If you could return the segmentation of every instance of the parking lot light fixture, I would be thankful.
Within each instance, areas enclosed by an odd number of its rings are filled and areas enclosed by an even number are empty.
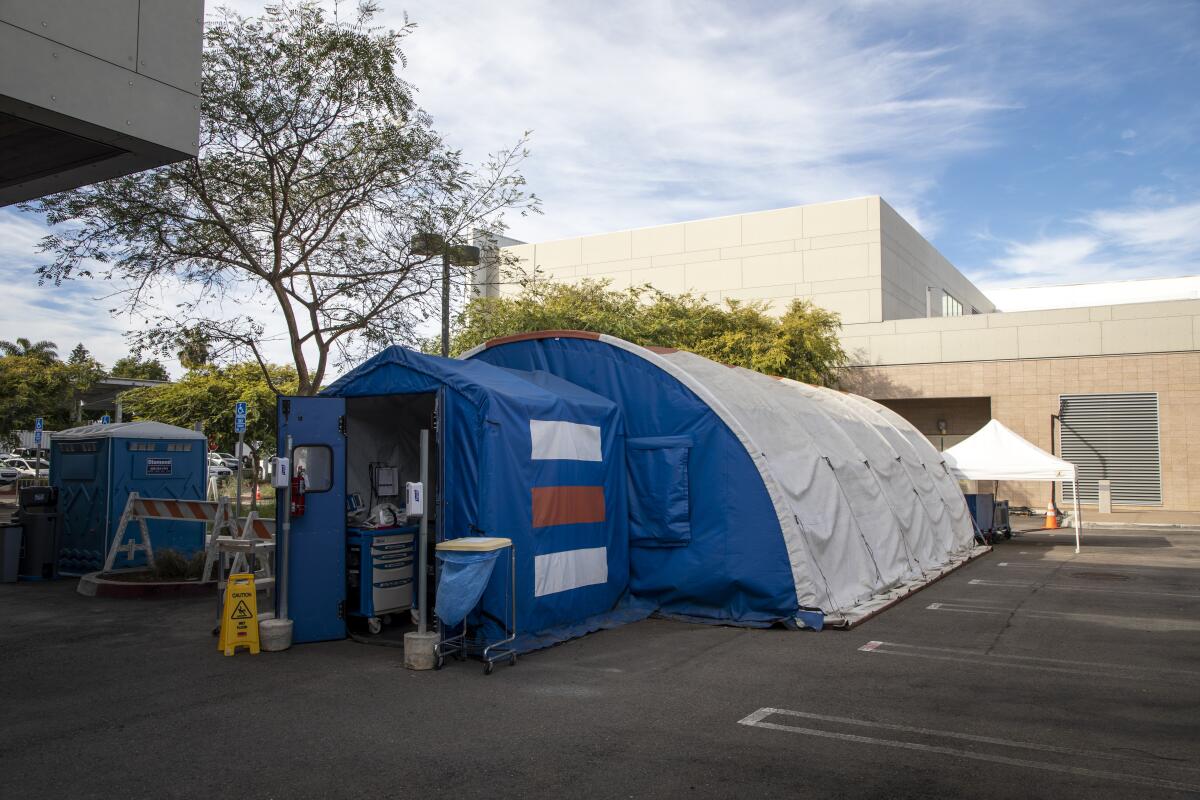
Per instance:
[[[477,266],[480,262],[480,248],[469,245],[452,245],[443,237],[437,233],[421,232],[412,237],[410,244],[412,251],[415,255],[431,257],[438,256],[442,258],[441,292],[441,355],[449,358],[450,296],[450,266]]]

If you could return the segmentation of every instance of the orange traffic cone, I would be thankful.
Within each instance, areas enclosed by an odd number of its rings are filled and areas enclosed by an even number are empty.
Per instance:
[[[255,487],[255,497],[256,501],[260,501],[263,499],[261,489],[257,484]]]
[[[1059,529],[1058,518],[1058,513],[1053,501],[1053,499],[1051,499],[1047,507],[1045,519],[1044,529]]]

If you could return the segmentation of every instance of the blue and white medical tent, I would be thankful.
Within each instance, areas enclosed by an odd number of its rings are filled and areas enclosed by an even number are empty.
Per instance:
[[[866,399],[726,366],[688,352],[639,346],[611,336],[575,331],[547,331],[494,339],[464,357],[511,369],[551,373],[615,402],[624,417],[629,490],[630,601],[681,618],[749,625],[796,624],[813,627],[853,624],[968,560],[976,551],[965,500],[934,447],[903,418]]]
[[[628,586],[628,512],[625,475],[625,432],[621,413],[614,402],[551,374],[426,355],[399,347],[390,347],[337,380],[317,397],[280,398],[280,438],[293,437],[293,460],[306,464],[305,514],[293,519],[287,557],[289,566],[288,607],[298,642],[343,638],[347,631],[339,610],[345,599],[346,498],[355,493],[371,506],[371,464],[397,465],[400,485],[419,480],[419,431],[433,432],[430,485],[426,487],[426,508],[435,521],[437,541],[474,536],[509,537],[515,545],[518,649],[531,649],[608,625]],[[500,561],[485,592],[478,615],[483,621],[505,619],[507,565]]]

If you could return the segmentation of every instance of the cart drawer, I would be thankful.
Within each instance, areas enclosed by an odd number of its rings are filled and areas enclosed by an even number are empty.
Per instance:
[[[413,572],[413,559],[406,559],[389,562],[375,562],[372,566],[372,577],[374,581],[394,580],[411,577]]]
[[[402,555],[406,554],[410,555],[415,552],[415,548],[412,542],[391,545],[384,547],[372,546],[370,551],[372,556],[378,558],[393,555]]]
[[[384,550],[393,549],[397,547],[412,546],[416,540],[414,534],[398,534],[400,535],[378,536],[371,538],[371,546],[373,550]]]
[[[401,579],[380,581],[373,584],[372,589],[372,599],[376,615],[406,609],[412,607],[413,589],[412,577]]]

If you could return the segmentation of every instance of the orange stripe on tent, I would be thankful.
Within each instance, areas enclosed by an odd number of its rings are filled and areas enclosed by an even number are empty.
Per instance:
[[[598,340],[601,336],[595,332],[561,329],[547,330],[517,334],[490,339],[484,345],[488,348],[499,345],[513,342],[551,338],[572,338]]]
[[[605,522],[606,517],[603,486],[559,486],[557,487],[536,487],[532,489],[533,528],[557,525]]]

